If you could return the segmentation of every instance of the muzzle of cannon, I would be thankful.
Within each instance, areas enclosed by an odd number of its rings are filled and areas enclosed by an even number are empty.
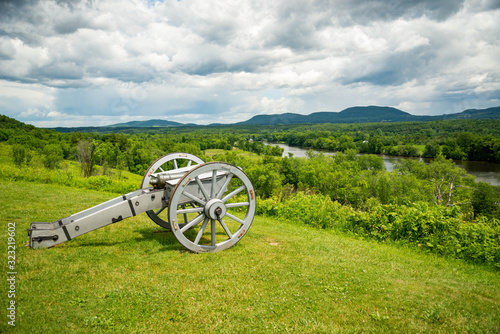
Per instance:
[[[226,249],[234,245],[246,234],[252,223],[256,206],[256,198],[252,184],[241,168],[222,162],[212,162],[204,163],[199,157],[186,153],[171,153],[156,160],[148,169],[142,180],[141,188],[135,191],[115,198],[83,211],[50,223],[32,222],[28,231],[30,248],[48,248],[72,239],[88,232],[139,214],[144,212],[158,225],[171,231],[179,242],[191,252],[213,252]]]

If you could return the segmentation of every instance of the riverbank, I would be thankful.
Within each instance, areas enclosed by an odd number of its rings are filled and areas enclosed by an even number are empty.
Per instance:
[[[486,162],[468,161],[454,161],[456,166],[462,168],[472,175],[476,177],[476,182],[485,182],[495,186],[500,186],[500,164]],[[430,158],[418,158],[382,155],[377,155],[382,157],[387,171],[392,171],[396,163],[399,161],[410,159],[418,159],[426,164],[434,160]],[[284,149],[283,157],[288,157],[290,153],[295,157],[306,157],[306,152],[312,149],[298,147],[294,147],[281,143],[266,143],[264,144],[277,145]],[[322,153],[326,155],[334,155],[335,152],[323,150],[312,150],[316,153]]]

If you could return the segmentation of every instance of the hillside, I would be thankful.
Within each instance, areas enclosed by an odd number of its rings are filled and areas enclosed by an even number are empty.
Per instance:
[[[416,250],[344,236],[334,232],[291,223],[284,220],[257,216],[249,232],[235,247],[219,253],[193,254],[186,252],[171,234],[157,226],[144,214],[99,229],[51,249],[33,250],[22,246],[27,242],[26,229],[31,221],[52,221],[113,198],[116,194],[54,185],[0,180],[0,201],[5,204],[0,219],[16,224],[16,256],[18,263],[16,300],[17,304],[16,331],[26,333],[39,332],[42,327],[46,333],[61,332],[61,324],[71,333],[119,332],[262,333],[287,332],[308,333],[329,332],[411,333],[434,332],[447,333],[462,332],[495,333],[500,325],[500,275],[483,267],[456,260],[448,260]],[[0,325],[0,332],[9,331],[5,320]],[[26,198],[31,198],[30,205],[26,206]],[[7,253],[3,242],[2,255]],[[6,228],[1,236],[6,240]]]
[[[358,123],[381,122],[391,122],[412,121],[420,118],[395,108],[374,106],[367,106],[365,107],[356,107],[348,108],[339,112],[317,112],[307,115],[303,115],[290,113],[274,115],[257,115],[247,121],[237,123],[237,125],[267,125],[290,124],[321,123]]]
[[[385,122],[429,121],[442,120],[465,119],[500,119],[500,107],[484,109],[470,109],[459,113],[433,116],[429,115],[418,116],[410,114],[396,108],[376,106],[358,106],[345,109],[339,112],[324,111],[316,112],[306,115],[291,113],[264,115],[257,115],[248,120],[231,124],[214,123],[208,126],[257,125],[275,125],[298,124],[331,123],[362,123]],[[59,132],[110,132],[115,131],[126,132],[136,128],[149,128],[191,126],[200,126],[192,123],[182,123],[165,120],[155,119],[144,121],[135,121],[95,127],[91,126],[83,127],[58,127],[53,129]]]
[[[185,124],[177,122],[170,121],[166,120],[154,119],[153,120],[141,121],[130,121],[130,122],[114,124],[106,126],[106,127],[115,128],[138,127],[171,127],[184,126]]]
[[[310,123],[360,123],[383,122],[398,122],[415,120],[416,116],[410,114],[395,108],[388,107],[369,106],[365,107],[356,107],[348,108],[337,113],[325,112],[313,113],[307,116]]]
[[[236,123],[235,125],[269,125],[290,124],[294,124],[307,123],[306,118],[308,116],[292,113],[283,113],[285,114],[265,115],[257,115],[246,121]]]
[[[237,125],[265,125],[321,123],[363,123],[386,122],[428,121],[443,120],[466,119],[500,119],[500,107],[484,109],[472,109],[466,110],[460,113],[434,116],[421,116],[413,115],[395,108],[389,107],[369,106],[363,107],[353,107],[345,109],[339,112],[330,112],[326,111],[313,113],[308,115],[292,114],[292,113],[268,115],[257,115],[247,121],[237,123]]]
[[[3,115],[0,114],[0,128],[7,129],[14,129],[18,130],[27,131],[35,129],[36,127],[32,125],[26,124],[15,119],[7,116]]]
[[[321,332],[399,332],[412,333],[435,332],[495,332],[500,325],[499,220],[481,218],[471,225],[457,208],[421,203],[434,180],[420,180],[377,170],[368,170],[367,163],[382,158],[353,155],[353,160],[327,159],[324,155],[303,159],[272,159],[247,152],[215,150],[203,160],[230,161],[243,168],[254,184],[258,210],[250,230],[235,247],[219,253],[191,254],[180,245],[172,234],[154,224],[144,213],[80,236],[51,249],[35,250],[24,247],[27,241],[26,230],[32,221],[54,221],[137,189],[148,166],[156,157],[147,155],[143,160],[129,148],[141,145],[141,152],[161,151],[154,145],[164,142],[162,136],[140,136],[136,139],[121,134],[117,136],[102,136],[123,144],[124,153],[134,158],[127,171],[110,169],[104,175],[104,165],[98,167],[94,176],[83,178],[77,161],[61,161],[59,170],[45,168],[42,160],[46,155],[40,138],[30,138],[39,150],[32,160],[16,166],[11,155],[14,151],[8,143],[0,143],[0,200],[3,204],[0,218],[5,224],[15,224],[18,266],[16,277],[17,332],[36,333],[43,326],[45,333],[60,333],[61,323],[72,333],[109,332],[163,333],[168,332],[212,333],[283,332],[314,333]],[[309,190],[316,181],[333,188],[283,196],[286,190],[279,170],[290,170],[292,160],[298,183]],[[379,185],[385,196],[403,202],[381,205],[376,198],[360,198],[370,192],[369,185]],[[63,135],[45,129],[49,143],[56,144],[76,135]],[[176,134],[179,143],[190,140],[189,134]],[[436,165],[422,163],[423,174],[435,175],[424,171]],[[211,139],[194,133],[193,137],[205,143]],[[187,232],[194,236],[200,232],[200,224]],[[331,200],[340,193],[345,206]],[[401,179],[407,189],[419,189],[415,192],[401,191]],[[439,170],[454,171],[450,166],[441,164]],[[0,243],[2,254],[7,255],[6,243]],[[265,195],[271,188],[280,197]],[[400,123],[414,130],[415,123]],[[363,207],[350,205],[359,199]],[[0,332],[5,332],[7,325],[2,322]],[[328,196],[315,193],[328,190]],[[219,226],[219,237],[226,235]],[[177,151],[170,141],[169,150]],[[1,237],[7,240],[7,228]],[[95,140],[95,144],[104,146],[102,141]]]
[[[443,119],[500,119],[500,106],[496,107],[484,109],[469,109],[464,111],[460,113],[455,114],[443,115]]]

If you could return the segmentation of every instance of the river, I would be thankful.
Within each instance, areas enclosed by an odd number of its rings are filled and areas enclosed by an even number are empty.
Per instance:
[[[462,161],[455,161],[455,164],[459,167],[465,169],[470,174],[476,176],[476,182],[486,182],[496,186],[500,186],[500,164],[484,162]],[[380,155],[383,159],[387,171],[392,171],[396,162],[403,159],[418,159],[428,164],[432,159],[399,157],[384,155]],[[294,157],[306,157],[307,149],[296,147],[291,147],[285,144],[269,144],[272,145],[277,145],[284,149],[283,157],[287,157],[289,153],[292,153]],[[329,151],[313,151],[317,153],[321,152],[326,155],[333,155],[336,153]]]

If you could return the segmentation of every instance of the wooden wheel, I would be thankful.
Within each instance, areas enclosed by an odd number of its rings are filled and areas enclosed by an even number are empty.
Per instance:
[[[196,156],[188,153],[171,153],[161,157],[151,164],[143,178],[141,186],[141,190],[150,187],[151,181],[155,179],[155,177],[162,174],[167,176],[186,169],[204,163],[204,161]],[[170,229],[170,225],[166,216],[166,212],[162,214],[162,213],[167,207],[166,201],[164,201],[162,207],[155,211],[152,210],[146,211],[147,215],[157,224],[165,228]]]
[[[234,245],[246,234],[253,220],[256,206],[255,192],[251,183],[246,175],[240,168],[224,162],[209,162],[195,167],[181,178],[174,189],[169,200],[168,215],[171,229],[178,241],[192,252],[214,252],[226,249]],[[192,204],[192,208],[183,208],[188,204]]]

